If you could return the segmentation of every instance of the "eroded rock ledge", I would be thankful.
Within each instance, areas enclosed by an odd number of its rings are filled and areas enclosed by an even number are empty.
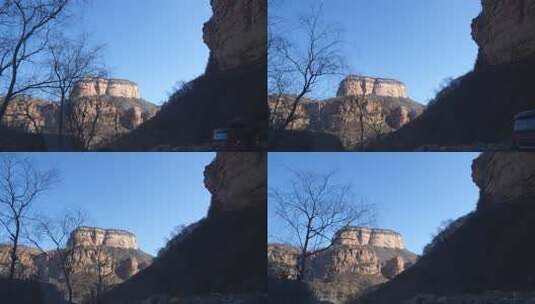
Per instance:
[[[401,98],[408,98],[407,88],[402,82],[392,79],[376,78],[364,76],[358,76],[352,75],[345,78],[340,84],[337,94],[337,96],[355,96],[370,95]]]
[[[68,243],[69,246],[75,245],[76,246],[102,246],[129,249],[138,249],[136,238],[134,234],[127,231],[114,229],[104,229],[93,227],[80,227],[71,233]]]

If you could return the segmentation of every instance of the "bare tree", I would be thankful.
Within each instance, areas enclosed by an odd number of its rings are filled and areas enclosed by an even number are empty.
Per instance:
[[[53,170],[39,170],[35,166],[29,159],[9,155],[0,159],[0,223],[7,234],[12,244],[10,259],[9,279],[14,279],[15,275],[15,268],[18,261],[18,248],[22,239],[25,228],[30,220],[31,216],[30,212],[33,205],[38,202],[42,195],[49,190],[57,180],[57,173]]]
[[[65,286],[67,290],[67,295],[68,303],[73,303],[73,292],[72,275],[75,271],[75,255],[78,248],[77,240],[74,238],[69,238],[73,231],[82,226],[88,220],[85,212],[81,210],[67,212],[58,220],[52,220],[42,216],[34,219],[35,222],[34,233],[28,233],[28,240],[43,252],[42,253],[55,260],[60,268],[64,279]],[[54,248],[52,251],[45,251],[40,244],[43,239],[53,244]]]
[[[352,225],[370,225],[375,217],[374,207],[369,204],[355,202],[351,184],[338,184],[333,181],[334,173],[322,174],[307,172],[293,171],[293,177],[284,189],[270,189],[270,197],[275,204],[275,213],[289,228],[290,236],[299,247],[300,251],[297,268],[297,279],[302,281],[307,271],[307,259],[311,256],[327,249],[333,245],[332,238],[335,232],[344,227]]]
[[[4,95],[3,102],[0,106],[0,123],[7,110],[9,104],[15,96],[36,89],[46,87],[55,82],[42,69],[39,65],[38,59],[46,49],[49,42],[49,36],[56,24],[58,24],[67,7],[74,0],[5,0],[0,7],[0,81],[5,82],[6,91]]]
[[[53,84],[49,86],[48,91],[59,99],[59,104],[58,131],[61,147],[63,143],[65,108],[65,104],[70,95],[75,84],[80,81],[87,78],[102,78],[106,76],[107,72],[99,63],[101,56],[102,46],[91,48],[87,45],[87,37],[82,37],[76,40],[72,40],[63,36],[59,36],[47,47],[50,58],[49,61],[51,72],[50,78],[54,80]]]
[[[271,107],[271,128],[275,131],[284,131],[294,119],[298,106],[307,95],[312,92],[319,82],[323,79],[330,76],[338,76],[343,74],[344,62],[340,52],[342,43],[339,31],[330,26],[323,26],[322,21],[322,7],[313,11],[311,15],[299,19],[300,36],[303,37],[304,48],[302,50],[282,35],[283,30],[276,31],[270,19],[270,33],[268,37],[268,82],[270,94],[276,96],[275,105]],[[280,108],[281,96],[291,96],[290,91],[298,93],[287,103],[289,104],[284,111]]]
[[[104,245],[100,245],[95,247],[95,271],[96,275],[95,290],[94,301],[96,304],[100,304],[102,300],[102,296],[106,291],[108,284],[108,279],[112,276],[113,272],[111,270],[112,265],[112,261],[106,252]]]

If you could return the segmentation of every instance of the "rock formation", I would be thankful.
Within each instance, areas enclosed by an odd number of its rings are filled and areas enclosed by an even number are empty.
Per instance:
[[[220,212],[238,210],[246,207],[250,207],[253,201],[264,205],[267,191],[265,180],[267,170],[266,166],[265,155],[257,153],[242,153],[224,152],[218,154],[213,162],[205,168],[204,175],[205,177],[204,182],[206,187],[212,195],[212,203],[211,210],[215,212]]]
[[[355,101],[356,97],[352,96],[359,87],[352,78],[348,78],[340,84],[339,97],[320,101],[305,99],[298,105],[294,119],[288,127],[289,130],[331,134],[337,137],[346,149],[355,149],[360,141],[360,108]],[[373,80],[378,83],[375,90],[371,89],[367,95],[367,102],[364,108],[363,118],[364,124],[364,140],[366,141],[381,137],[400,128],[418,117],[425,110],[424,106],[403,96],[404,86],[392,80],[392,85]],[[273,116],[278,120],[286,119],[291,109],[292,96],[285,96],[278,98],[272,96],[267,100]],[[367,81],[373,78],[363,78]]]
[[[475,183],[480,189],[480,199],[478,204],[478,208],[484,208],[491,205],[499,203],[506,203],[524,198],[535,197],[535,153],[484,153],[472,163],[472,177]]]
[[[138,249],[135,235],[127,231],[112,229],[104,229],[93,227],[81,227],[73,231],[68,242],[68,246],[102,246],[127,249]]]
[[[309,257],[305,280],[312,289],[318,299],[332,303],[344,303],[349,299],[353,298],[372,286],[393,278],[415,263],[417,256],[404,249],[401,235],[394,231],[382,229],[373,229],[361,227],[348,227],[336,232],[332,246]],[[296,268],[299,250],[289,245],[271,244],[268,248],[268,274],[276,279],[292,280],[296,278]]]
[[[102,266],[102,272],[105,276],[105,285],[109,287],[121,283],[147,267],[152,263],[152,257],[137,248],[136,237],[132,233],[122,230],[81,227],[72,233],[67,246],[74,246],[71,263],[73,270],[72,278],[73,286],[77,286],[74,292],[75,301],[80,301],[92,292],[96,281],[97,265]],[[42,252],[36,248],[21,246],[19,256],[20,262],[17,268],[17,278],[33,279],[52,284],[65,293],[65,287],[62,283],[63,279],[60,255],[55,251]],[[1,245],[0,250],[0,277],[7,274],[10,258],[9,254],[11,246]]]
[[[137,84],[128,80],[114,79],[91,78],[87,78],[76,83],[73,88],[71,95],[71,98],[78,98],[100,96],[106,95],[105,96],[125,98],[141,99],[141,96],[139,88]]]
[[[339,245],[360,246],[364,246],[366,245],[376,247],[399,249],[404,249],[402,238],[400,234],[394,231],[382,229],[373,229],[362,227],[348,227],[337,232],[335,236],[335,244]]]
[[[535,2],[528,0],[483,0],[482,5],[483,9],[480,15],[473,21],[472,28],[472,35],[474,39],[480,47],[479,60],[478,64],[483,66],[517,62],[532,56],[535,54],[535,14]]]
[[[222,71],[257,62],[266,62],[267,18],[267,1],[263,0],[237,0],[233,1],[217,0],[211,0],[213,15],[211,19],[204,25],[204,40],[210,49],[212,61],[210,64],[215,65],[215,70]]]
[[[87,123],[83,124],[79,118],[77,124],[71,125],[68,117],[65,118],[65,128],[64,133],[68,136],[80,132],[77,127],[84,124],[86,129],[90,128],[94,119],[98,115],[98,119],[95,129],[95,136],[91,148],[95,148],[123,134],[130,132],[155,116],[159,110],[158,106],[141,99],[139,89],[135,83],[126,80],[104,79],[86,79],[75,84],[71,96],[77,117],[83,117]],[[24,96],[12,101],[7,110],[4,122],[7,126],[30,133],[45,134],[58,134],[59,103],[36,99],[28,96]],[[85,131],[90,134],[90,129]]]
[[[406,86],[400,81],[392,79],[386,79],[352,75],[345,78],[340,84],[337,94],[337,96],[365,96],[369,95],[400,98],[409,98],[407,92]]]

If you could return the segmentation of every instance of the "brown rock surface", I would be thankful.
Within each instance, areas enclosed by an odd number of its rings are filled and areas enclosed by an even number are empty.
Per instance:
[[[141,99],[141,96],[139,88],[137,84],[128,80],[93,78],[88,78],[76,83],[71,94],[71,98],[77,98],[99,96],[107,95],[105,96],[128,98]]]
[[[69,245],[76,244],[76,246],[102,246],[129,249],[138,249],[137,243],[135,235],[127,231],[112,229],[104,229],[93,227],[81,227],[74,231],[73,231],[68,242]]]
[[[535,2],[528,0],[482,0],[483,11],[473,22],[472,27],[472,35],[474,39],[480,47],[480,64],[489,65],[517,62],[535,55]]]
[[[360,111],[352,96],[342,96],[320,101],[305,99],[298,105],[294,121],[290,123],[288,130],[316,132],[331,134],[338,138],[346,149],[354,149],[360,140]],[[369,95],[364,115],[364,129],[365,140],[370,140],[394,131],[415,119],[425,110],[424,106],[407,98],[402,98],[385,96]],[[289,96],[284,96],[278,100],[273,97],[268,99],[268,104],[276,117],[287,118],[293,99]]]
[[[212,200],[211,211],[220,212],[236,210],[247,207],[251,207],[251,203],[264,203],[266,199],[267,188],[266,177],[266,163],[265,159],[266,155],[262,153],[251,153],[245,152],[239,153],[227,152],[217,153],[216,159],[210,165],[205,168],[204,177],[205,185],[212,195]]]
[[[337,96],[362,96],[365,88],[366,94],[364,95],[370,95],[401,98],[408,98],[406,86],[402,82],[391,79],[386,79],[363,76],[353,76],[353,75],[345,78],[340,84],[337,94]]]
[[[359,246],[363,246],[367,245],[375,247],[391,248],[396,249],[404,249],[402,238],[400,234],[394,231],[382,229],[373,229],[362,227],[348,227],[337,232],[335,238],[335,243],[339,245]]]
[[[498,203],[505,203],[523,198],[535,197],[535,153],[505,152],[496,152],[494,153],[484,153],[473,162],[472,167],[472,177],[477,186],[480,188],[480,199],[478,204],[478,208],[483,208],[490,205]]]
[[[217,70],[222,71],[257,62],[266,62],[267,22],[267,0],[236,0],[232,1],[222,0],[211,0],[213,12],[213,16],[205,25],[203,30],[204,34],[204,42],[210,47],[212,59],[215,63]]]
[[[297,279],[297,273],[296,269],[297,265],[297,259],[299,255],[299,250],[296,248],[288,245],[280,244],[269,244],[267,248],[267,257],[269,262],[268,273],[269,275],[277,278],[288,279]]]

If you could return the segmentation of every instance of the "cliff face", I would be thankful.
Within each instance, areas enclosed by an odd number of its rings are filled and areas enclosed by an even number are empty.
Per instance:
[[[367,245],[376,247],[399,249],[404,249],[402,238],[400,234],[394,231],[381,229],[373,229],[361,227],[350,227],[342,230],[338,231],[335,237],[335,243],[340,245],[359,246],[363,246]]]
[[[473,22],[472,27],[472,35],[480,48],[479,60],[478,64],[481,66],[517,62],[535,55],[535,2],[527,0],[482,0],[483,11]]]
[[[352,95],[345,95],[330,99],[321,101],[304,100],[298,106],[296,113],[295,120],[290,123],[288,130],[305,131],[330,134],[336,136],[346,149],[354,149],[360,141],[360,110]],[[418,117],[425,110],[424,106],[407,98],[387,96],[386,89],[381,91],[374,91],[384,95],[368,94],[367,103],[364,108],[363,118],[364,128],[364,140],[366,141],[381,137],[400,128]],[[267,99],[274,116],[285,118],[290,111],[293,99],[287,95],[279,99],[273,97]],[[356,94],[352,90],[358,87],[348,87],[346,94]]]
[[[98,96],[107,95],[105,96],[128,98],[141,99],[140,89],[136,83],[127,80],[94,78],[87,78],[75,84],[72,91],[71,98],[77,98]]]
[[[237,210],[248,207],[252,207],[252,203],[264,204],[267,193],[266,177],[267,171],[265,155],[261,153],[238,153],[224,152],[218,154],[213,162],[205,168],[204,177],[205,185],[212,195],[211,211],[218,213],[223,212]]]
[[[370,95],[391,97],[400,98],[408,98],[407,89],[403,83],[392,79],[385,79],[362,76],[348,76],[341,82],[336,96],[355,96]]]
[[[485,208],[495,204],[512,202],[524,198],[531,198],[535,197],[535,157],[534,153],[484,153],[474,161],[472,167],[472,177],[475,183],[480,189],[480,199],[478,203],[478,208]]]
[[[67,246],[74,246],[71,263],[73,271],[72,278],[73,286],[75,286],[74,295],[76,301],[80,301],[93,292],[94,285],[97,278],[97,268],[100,264],[105,278],[104,285],[108,287],[122,282],[149,266],[152,262],[152,257],[137,248],[135,235],[130,232],[112,229],[81,227],[72,233]],[[17,267],[17,277],[27,279],[32,278],[55,285],[60,290],[65,294],[65,287],[62,283],[63,279],[61,264],[61,256],[55,251],[49,251],[45,253],[35,248],[29,247],[20,247],[20,263]],[[7,275],[8,269],[10,246],[0,246],[0,276]]]
[[[350,227],[341,230],[336,233],[332,246],[326,250],[315,254],[309,258],[305,280],[319,300],[329,301],[329,303],[345,303],[348,299],[352,299],[374,285],[387,281],[405,270],[416,261],[417,256],[404,249],[401,234],[388,230],[357,227]],[[268,272],[270,276],[279,279],[288,279],[292,280],[296,278],[296,268],[299,250],[288,245],[272,244],[268,246]]]
[[[130,132],[152,118],[159,111],[159,107],[140,98],[139,90],[136,84],[127,80],[87,79],[76,83],[71,94],[74,112],[78,118],[76,124],[69,124],[69,119],[65,117],[65,127],[64,134],[77,134],[79,125],[84,127],[89,135],[92,123],[98,114],[94,140],[91,148],[95,148],[119,136]],[[23,97],[12,101],[7,110],[5,122],[7,126],[27,132],[41,134],[58,134],[59,103],[27,97]]]
[[[222,71],[253,63],[262,62],[266,62],[267,20],[267,1],[263,0],[238,0],[234,1],[218,0],[211,0],[213,12],[213,16],[205,25],[203,30],[205,42],[211,50],[212,64],[216,70]]]
[[[102,229],[94,227],[81,227],[72,232],[68,242],[68,246],[102,246],[127,249],[138,249],[135,235],[127,231],[111,229]]]

